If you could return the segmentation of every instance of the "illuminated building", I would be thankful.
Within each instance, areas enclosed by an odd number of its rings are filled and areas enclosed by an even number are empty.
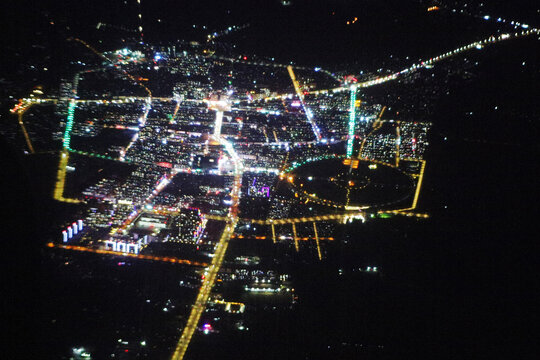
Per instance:
[[[216,111],[216,114],[214,126],[214,136],[217,137],[221,136],[221,131],[223,116],[223,111],[231,111],[231,103],[229,99],[228,95],[222,94],[214,94],[209,97],[208,104],[209,109]]]

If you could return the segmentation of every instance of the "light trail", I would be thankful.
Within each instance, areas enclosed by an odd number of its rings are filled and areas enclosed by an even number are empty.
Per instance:
[[[184,259],[173,257],[169,257],[159,256],[140,254],[126,253],[122,253],[115,251],[100,249],[95,249],[87,247],[74,245],[70,245],[56,244],[51,242],[47,244],[47,247],[52,248],[57,248],[67,250],[85,252],[107,255],[147,260],[165,262],[188,265],[200,267],[204,267],[208,266],[208,263],[201,262]]]

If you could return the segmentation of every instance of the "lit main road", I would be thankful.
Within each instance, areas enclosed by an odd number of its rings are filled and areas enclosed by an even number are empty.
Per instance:
[[[482,40],[476,41],[447,52],[412,65],[409,67],[397,72],[388,75],[357,83],[356,86],[362,88],[374,86],[383,83],[394,80],[403,75],[417,70],[421,68],[429,68],[435,63],[460,54],[466,51],[476,49],[480,50],[485,46],[512,39],[534,35],[540,35],[540,29],[534,28],[527,28],[526,30],[518,31],[511,33],[506,33],[498,35],[493,35]],[[350,90],[350,86],[341,86],[336,88],[310,91],[303,92],[304,94],[317,95],[341,92]],[[292,94],[279,94],[263,98],[264,101],[288,98],[292,98]]]
[[[124,253],[120,253],[116,251],[105,250],[103,249],[98,249],[82,246],[72,245],[56,244],[51,242],[47,244],[47,247],[52,248],[57,248],[67,250],[85,252],[105,255],[109,255],[117,257],[121,257],[156,261],[180,264],[202,267],[208,266],[207,263],[172,257],[158,256],[142,254]]]
[[[232,159],[234,164],[234,184],[231,194],[232,204],[229,210],[224,230],[215,249],[214,257],[210,266],[206,268],[205,275],[203,282],[186,324],[172,356],[172,360],[179,360],[183,359],[201,316],[205,308],[215,281],[224,259],[229,241],[233,234],[238,221],[238,207],[241,193],[240,193],[243,168],[239,158],[231,144],[223,138],[214,137],[214,139],[222,144]]]
[[[348,222],[352,219],[358,219],[365,220],[367,213],[361,210],[351,211],[338,214],[330,214],[307,217],[290,218],[260,219],[248,219],[244,218],[240,219],[243,222],[262,225],[278,225],[293,224],[317,222],[336,221],[344,223]],[[417,213],[408,210],[413,210],[413,206],[409,208],[394,210],[380,210],[375,212],[378,214],[390,214],[421,218],[427,218],[430,216],[425,213]],[[209,214],[205,214],[205,218],[209,220],[223,221],[227,221],[228,217]]]

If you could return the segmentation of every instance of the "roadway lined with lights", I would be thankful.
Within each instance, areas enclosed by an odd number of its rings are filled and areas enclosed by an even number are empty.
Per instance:
[[[304,95],[297,80],[293,70],[292,66],[287,66],[287,69],[295,90],[298,98],[299,98],[302,107],[309,123],[315,136],[316,141],[319,142],[322,138],[318,127],[313,118],[313,114],[311,110],[306,106],[304,99]]]
[[[290,66],[294,69],[300,70],[322,72],[337,81],[340,81],[341,79],[333,73],[325,69],[318,67],[310,67],[293,65],[292,63],[288,65],[272,62],[272,63],[264,61],[259,61],[257,62],[248,60],[245,56],[243,59],[231,58],[223,56],[214,55],[212,58],[229,61],[235,63],[258,66],[265,66],[277,68],[286,68]]]
[[[39,102],[31,100],[37,100],[35,99],[30,99],[30,101],[24,99],[20,99],[19,103],[15,105],[15,107],[9,110],[12,113],[17,113],[18,118],[18,122],[20,126],[22,131],[30,153],[35,153],[35,152],[25,125],[23,121],[23,114],[33,105]]]
[[[72,150],[70,146],[71,140],[71,136],[74,120],[74,116],[77,104],[77,96],[79,76],[80,72],[77,72],[74,77],[73,86],[73,94],[68,107],[68,113],[66,125],[62,142],[63,148],[62,153],[61,151],[57,175],[57,179],[53,193],[53,198],[58,201],[73,203],[79,203],[81,200],[65,198],[64,195],[66,171],[69,159],[69,151]],[[141,83],[130,74],[123,69],[119,69],[122,73],[142,87],[147,91],[148,95],[146,99],[145,111],[143,115],[139,120],[139,127],[144,126],[147,117],[151,109],[152,97],[152,93],[145,85]],[[76,41],[82,44],[96,54],[113,64],[111,60],[82,40],[75,38],[71,38],[67,40],[71,40]],[[136,132],[128,147],[132,145],[138,136],[138,132]],[[123,162],[124,151],[120,158]]]
[[[236,152],[230,143],[222,137],[217,137],[213,136],[213,139],[223,145],[234,163],[234,184],[231,193],[231,197],[232,203],[229,209],[225,227],[217,244],[215,250],[211,265],[206,268],[204,279],[186,324],[171,359],[174,360],[181,360],[183,359],[199,321],[208,301],[213,286],[224,259],[228,245],[238,222],[238,208],[240,200],[243,171],[243,166],[241,161]]]
[[[361,88],[369,87],[397,79],[398,77],[422,68],[427,68],[438,62],[472,49],[482,49],[484,46],[497,43],[506,40],[518,38],[533,35],[540,35],[540,29],[532,28],[519,32],[502,34],[497,36],[493,35],[485,39],[473,42],[424,61],[414,64],[407,68],[389,75],[357,83],[356,85]],[[346,86],[341,86],[335,88],[309,91],[305,91],[304,94],[315,95],[344,92],[350,90],[350,87]],[[264,101],[282,99],[292,96],[292,94],[279,94],[263,98]]]
[[[126,253],[120,253],[116,251],[107,250],[101,249],[95,249],[87,247],[82,246],[72,245],[56,244],[51,242],[47,244],[47,247],[52,248],[57,248],[67,250],[85,252],[122,257],[127,257],[137,259],[165,262],[188,265],[200,267],[207,267],[208,263],[201,262],[184,259],[173,257],[158,256],[142,254]]]

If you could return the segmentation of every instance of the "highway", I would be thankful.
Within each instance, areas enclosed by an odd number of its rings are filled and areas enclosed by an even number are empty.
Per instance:
[[[174,360],[181,360],[183,359],[198,324],[201,316],[205,309],[213,286],[224,259],[229,243],[238,222],[238,209],[241,193],[241,186],[243,170],[242,164],[232,145],[222,137],[218,137],[213,136],[214,140],[222,144],[232,159],[234,164],[234,184],[231,193],[232,204],[229,208],[228,215],[226,219],[225,227],[215,248],[215,252],[210,266],[206,268],[204,279],[195,302],[193,306],[189,317],[171,359]]]
[[[497,36],[493,35],[489,37],[460,47],[424,61],[421,61],[397,72],[388,75],[357,83],[356,86],[360,88],[369,87],[394,80],[403,75],[421,68],[429,68],[435,63],[460,54],[473,49],[481,49],[485,46],[507,40],[533,35],[540,35],[540,29],[531,28],[526,30],[502,34]],[[305,91],[304,94],[317,95],[332,93],[342,92],[351,90],[349,86],[340,86],[335,88],[310,91]],[[289,98],[293,96],[293,94],[279,94],[263,98],[264,101]]]
[[[362,209],[356,209],[358,210],[345,212],[338,214],[330,214],[307,217],[287,218],[252,219],[244,218],[239,219],[240,221],[248,223],[263,225],[278,225],[293,224],[314,222],[335,221],[346,222],[352,219],[360,218],[365,218],[366,214]],[[380,214],[391,214],[422,218],[428,218],[429,214],[412,212],[408,211],[415,209],[411,206],[410,208],[393,210],[380,210],[375,213]],[[221,216],[209,214],[204,214],[205,218],[209,220],[222,221],[226,221],[230,218],[226,216]],[[418,194],[421,191],[417,190]]]
[[[83,246],[72,245],[56,244],[51,242],[47,244],[47,247],[52,248],[58,248],[66,250],[85,252],[121,257],[122,256],[131,258],[155,261],[174,263],[195,266],[202,267],[206,267],[209,265],[207,263],[172,257],[158,256],[142,254],[126,253],[115,251],[100,249],[96,249]]]

